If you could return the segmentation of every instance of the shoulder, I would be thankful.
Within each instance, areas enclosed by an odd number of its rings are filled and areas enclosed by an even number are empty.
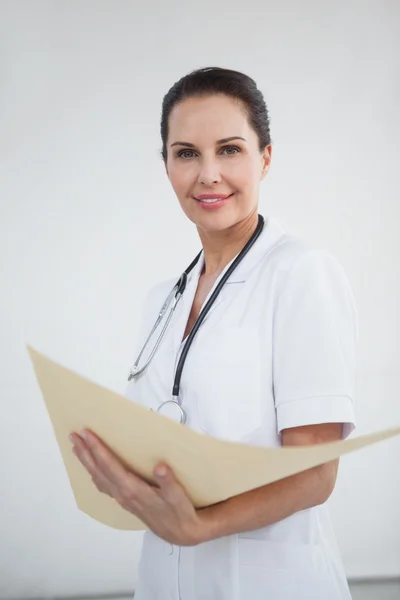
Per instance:
[[[318,246],[307,240],[285,232],[277,241],[270,251],[266,253],[265,259],[269,259],[273,263],[274,267],[284,273],[288,273],[294,266],[302,264],[314,264],[324,260],[339,263],[332,253],[326,249]]]
[[[263,262],[263,268],[269,271],[269,281],[273,281],[274,288],[278,295],[288,288],[304,287],[312,282],[317,285],[323,281],[330,281],[348,287],[349,283],[344,267],[333,253],[326,248],[318,246],[309,241],[293,235],[284,233],[270,251],[266,253]]]
[[[354,331],[358,337],[358,311],[352,287],[345,268],[334,254],[326,248],[315,245],[307,241],[291,235],[284,235],[271,254],[270,260],[271,270],[265,280],[267,286],[272,285],[276,314],[284,323],[293,325],[293,319],[297,319],[304,324],[312,322],[317,323],[319,328],[324,320],[335,322],[337,326],[346,326],[346,331]]]

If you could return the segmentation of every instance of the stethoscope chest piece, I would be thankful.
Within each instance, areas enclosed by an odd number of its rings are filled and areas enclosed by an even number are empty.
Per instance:
[[[157,408],[157,412],[170,419],[178,423],[185,424],[186,420],[186,413],[178,402],[174,400],[168,400],[163,403]]]

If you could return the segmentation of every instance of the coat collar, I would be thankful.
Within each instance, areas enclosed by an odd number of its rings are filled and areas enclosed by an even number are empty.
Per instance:
[[[253,269],[257,267],[259,263],[285,234],[285,232],[278,220],[273,217],[266,217],[263,230],[253,246],[239,264],[226,282],[226,285],[236,283],[245,283]],[[199,260],[188,276],[188,283],[193,279],[198,283],[204,264],[204,251],[202,251]],[[226,266],[218,278],[215,284],[215,286],[236,258],[235,256]]]
[[[252,272],[275,246],[285,239],[285,232],[277,220],[272,217],[266,218],[263,230],[253,246],[239,264],[219,293],[215,301],[209,310],[203,322],[206,322],[215,309],[230,297],[233,290],[231,284],[235,284],[239,285],[245,283]],[[173,334],[174,352],[178,351],[182,347],[181,343],[192,306],[200,275],[202,271],[204,263],[204,252],[202,252],[197,263],[188,276],[186,289],[182,297],[182,303],[178,312]],[[203,304],[202,310],[222,277],[234,259],[227,265],[214,284]]]

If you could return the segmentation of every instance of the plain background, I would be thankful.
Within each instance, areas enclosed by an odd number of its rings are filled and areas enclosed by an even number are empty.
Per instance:
[[[333,252],[345,267],[356,298],[360,322],[357,385],[357,435],[400,423],[399,384],[399,208],[400,4],[396,1],[249,1],[155,2],[71,0],[1,2],[0,135],[0,320],[1,475],[0,484],[0,596],[5,597],[44,597],[129,591],[134,588],[142,534],[113,531],[77,511],[25,345],[29,343],[53,359],[115,391],[123,392],[133,355],[144,295],[151,284],[181,273],[200,248],[196,230],[181,211],[160,159],[159,123],[162,98],[175,81],[194,68],[216,65],[241,70],[256,79],[269,106],[274,147],[271,171],[260,188],[260,213],[277,217],[285,229]],[[338,483],[330,504],[348,577],[400,576],[400,439],[394,439],[342,459]]]

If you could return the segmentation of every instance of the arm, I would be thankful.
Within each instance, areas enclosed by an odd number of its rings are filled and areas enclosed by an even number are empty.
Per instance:
[[[299,511],[324,502],[333,490],[337,472],[337,460],[324,465],[239,495],[215,505],[201,509],[196,509],[182,486],[177,480],[169,466],[160,462],[154,470],[156,485],[150,484],[128,469],[108,447],[92,432],[85,430],[80,436],[76,433],[72,434],[73,451],[88,471],[97,489],[113,498],[126,510],[140,518],[156,535],[173,544],[191,546],[230,534],[259,528],[281,520]],[[342,424],[338,423],[305,426],[281,430],[283,445],[305,445],[335,441],[341,437]],[[159,473],[159,467],[163,467],[164,473]]]
[[[324,503],[332,493],[336,480],[339,461],[335,460],[325,464],[239,495],[217,504],[198,510],[198,515],[203,525],[199,542],[203,542],[235,533],[248,531],[267,526],[286,518],[299,511]],[[342,439],[342,423],[327,423],[323,424],[296,427],[282,430],[282,446],[309,445],[331,442]]]

